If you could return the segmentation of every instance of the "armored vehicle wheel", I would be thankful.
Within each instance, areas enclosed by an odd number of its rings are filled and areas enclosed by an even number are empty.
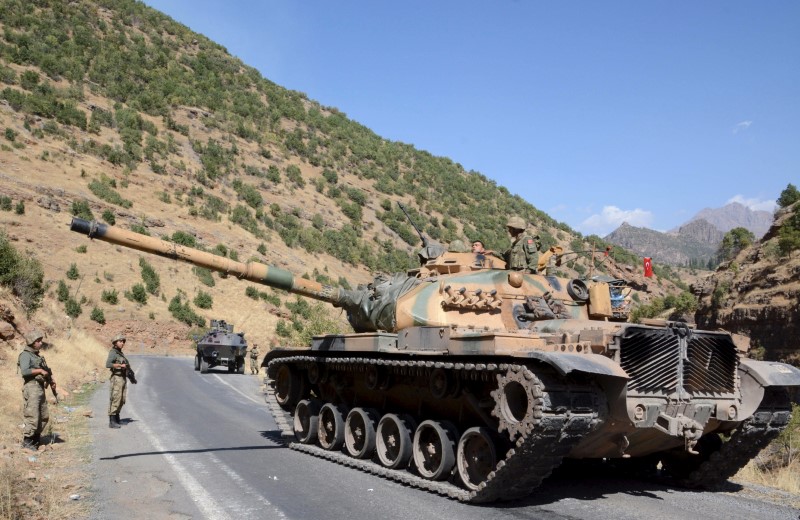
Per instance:
[[[275,377],[275,396],[278,403],[281,407],[287,410],[294,408],[303,394],[305,381],[296,370],[285,364],[279,367]]]
[[[194,369],[195,371],[199,371],[200,369],[200,356],[198,355],[196,355],[194,361]]]
[[[227,366],[227,369],[228,373],[233,373],[235,370],[235,364],[232,363],[234,362],[229,362]]]
[[[412,433],[416,428],[416,423],[409,415],[386,414],[380,420],[376,434],[376,448],[379,460],[383,466],[393,469],[406,467],[412,456]]]
[[[318,437],[320,445],[324,448],[332,451],[340,449],[344,443],[345,437],[345,422],[346,410],[344,407],[330,403],[326,403],[321,409],[319,415],[319,426]]]
[[[297,405],[295,411],[293,425],[295,435],[299,442],[306,444],[314,443],[318,436],[319,414],[322,403],[315,399],[309,400],[301,400]]]
[[[200,360],[200,372],[204,374],[208,372],[209,366],[206,360],[201,355]]]
[[[379,417],[378,413],[373,409],[355,408],[350,411],[347,417],[345,424],[345,443],[347,451],[351,456],[361,459],[371,457],[375,449],[376,443],[376,427]]]
[[[454,425],[447,421],[440,421],[426,420],[421,423],[416,430],[413,442],[413,456],[417,469],[422,476],[431,480],[443,480],[448,478],[456,460],[455,448],[458,436]]]
[[[458,444],[457,451],[457,464],[458,472],[465,486],[471,490],[478,490],[482,482],[486,481],[490,473],[495,470],[497,462],[496,452],[493,440],[488,429],[483,427],[472,427],[465,431]]]
[[[245,362],[244,358],[237,358],[237,370],[238,374],[244,374],[245,370]]]

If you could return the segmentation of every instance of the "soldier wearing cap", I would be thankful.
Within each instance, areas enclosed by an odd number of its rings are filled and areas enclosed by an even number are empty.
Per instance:
[[[55,395],[56,383],[52,376],[52,370],[48,367],[44,358],[38,353],[42,347],[44,334],[38,330],[32,332],[26,336],[26,347],[20,354],[18,358],[18,366],[24,382],[23,389],[23,414],[24,420],[23,447],[30,450],[36,450],[39,446],[41,434],[49,422],[49,411],[45,396],[45,389],[47,385],[51,386]]]
[[[532,273],[537,273],[538,255],[538,251],[540,247],[540,241],[538,236],[530,232],[526,231],[526,224],[525,220],[517,216],[511,216],[507,222],[507,228],[512,240],[511,246],[504,254],[504,258],[508,269]]]
[[[257,344],[254,344],[252,349],[250,351],[250,364],[251,374],[258,374],[259,370],[258,363],[258,353],[259,355]]]
[[[119,334],[111,340],[112,346],[107,359],[106,366],[111,370],[110,385],[109,426],[111,428],[120,428],[120,412],[126,401],[127,378],[131,378],[132,383],[136,382],[129,372],[130,367],[130,363],[122,352],[126,339],[124,335]]]

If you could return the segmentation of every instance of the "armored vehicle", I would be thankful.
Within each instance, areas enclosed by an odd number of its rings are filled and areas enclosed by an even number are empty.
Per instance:
[[[247,346],[243,332],[233,333],[233,324],[228,324],[223,320],[211,320],[211,327],[202,337],[197,340],[194,366],[195,370],[204,373],[216,366],[227,366],[228,372],[243,374],[245,365],[245,355],[247,351]]]
[[[786,388],[800,385],[800,370],[785,364],[751,360],[727,332],[696,330],[681,322],[658,321],[636,324],[625,321],[624,310],[611,304],[620,285],[499,269],[503,263],[469,253],[452,253],[435,244],[426,244],[419,252],[420,267],[405,273],[377,277],[369,284],[350,291],[297,277],[285,270],[253,263],[246,264],[98,223],[73,219],[71,229],[97,239],[196,264],[328,303],[345,310],[355,333],[315,337],[309,348],[271,350],[264,360],[269,386],[266,399],[291,448],[462,501],[476,503],[525,497],[566,459],[616,459],[654,470],[659,464],[678,481],[690,486],[712,486],[731,477],[785,428],[792,412]]]

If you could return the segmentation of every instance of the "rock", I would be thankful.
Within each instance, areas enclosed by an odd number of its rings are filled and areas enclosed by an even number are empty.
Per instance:
[[[0,338],[7,341],[12,339],[15,337],[16,333],[12,325],[6,321],[0,321]]]

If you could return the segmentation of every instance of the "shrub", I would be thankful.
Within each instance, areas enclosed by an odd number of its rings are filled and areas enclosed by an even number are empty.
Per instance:
[[[87,247],[84,243],[83,245],[77,246],[75,249],[75,251],[79,253],[84,254],[87,252]]]
[[[171,237],[172,242],[181,245],[194,248],[196,245],[196,238],[192,235],[188,233],[181,231],[175,231]]]
[[[209,269],[197,266],[193,268],[195,274],[201,282],[205,285],[210,287],[214,287],[215,283],[212,272]]]
[[[182,302],[180,295],[175,295],[170,302],[168,308],[173,317],[179,321],[190,326],[195,325],[201,327],[205,326],[205,319],[195,313],[191,308],[188,302]]]
[[[76,318],[82,313],[82,309],[80,304],[74,299],[70,297],[65,303],[65,311],[68,316],[72,318]]]
[[[257,249],[257,253],[258,252],[262,255],[266,255],[267,250],[266,246],[263,242],[261,243],[260,243]]]
[[[63,280],[59,280],[59,282],[56,291],[57,300],[62,303],[67,301],[69,298],[69,288]]]
[[[6,196],[0,196],[0,210],[7,211],[11,211],[12,209],[12,205],[13,201],[10,197]]]
[[[71,280],[75,280],[79,278],[80,274],[76,264],[72,263],[66,273],[67,278]]]
[[[71,208],[71,212],[73,216],[86,220],[94,220],[94,216],[86,200],[77,200],[72,202]]]
[[[110,225],[114,225],[116,221],[114,213],[110,210],[106,209],[107,210],[104,210],[101,217],[103,221],[104,221]]]
[[[91,312],[90,318],[91,320],[101,324],[105,324],[106,322],[103,310],[98,307],[94,307]]]
[[[245,294],[246,296],[257,300],[259,297],[259,293],[258,289],[254,286],[247,286],[245,290]]]
[[[153,268],[144,258],[140,258],[139,263],[141,270],[141,275],[144,282],[147,292],[154,295],[158,295],[160,287],[160,278]]]
[[[131,227],[131,231],[147,236],[150,236],[150,234],[146,227],[142,224],[133,224]]]
[[[213,299],[211,295],[203,291],[199,291],[192,302],[199,308],[204,309],[208,309],[212,308],[213,303]]]
[[[15,214],[19,215],[23,215],[25,212],[25,207],[24,203],[21,199],[15,206],[14,208]]]
[[[131,208],[133,203],[129,200],[125,199],[115,190],[111,187],[111,182],[104,179],[105,180],[94,180],[90,182],[88,186],[90,190],[99,198],[113,204],[118,205],[124,208]]]
[[[115,306],[118,302],[118,294],[115,288],[110,290],[103,290],[101,296],[101,301],[108,303]]]
[[[130,291],[125,292],[125,297],[131,301],[144,305],[146,304],[148,299],[147,294],[145,287],[141,284],[135,284]]]

